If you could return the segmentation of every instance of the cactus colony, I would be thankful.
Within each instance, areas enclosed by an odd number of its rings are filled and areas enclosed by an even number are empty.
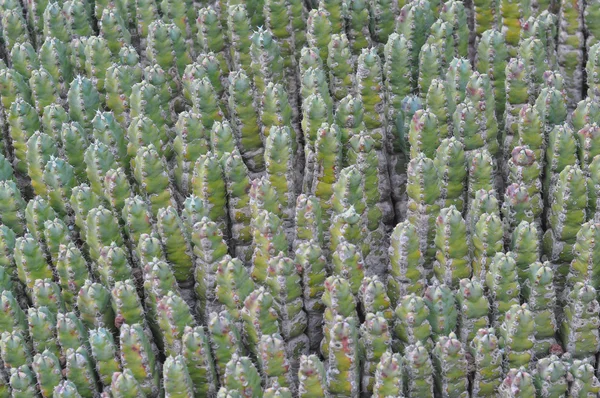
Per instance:
[[[600,6],[597,1],[269,0],[0,0],[0,397],[176,398],[293,397],[599,397],[600,302]]]

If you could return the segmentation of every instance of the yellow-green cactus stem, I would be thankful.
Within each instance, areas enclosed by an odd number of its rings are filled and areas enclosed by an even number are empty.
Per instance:
[[[153,217],[148,204],[143,198],[138,195],[125,199],[121,214],[121,218],[125,224],[125,232],[131,242],[135,244],[135,243],[139,242],[139,239],[142,234],[149,234],[153,232]]]
[[[175,132],[175,137],[172,145],[175,159],[174,172],[174,180],[177,187],[182,194],[188,194],[190,190],[190,177],[195,163],[199,156],[206,153],[210,150],[209,139],[209,132],[203,127],[201,115],[193,112],[183,111],[179,116],[174,128]],[[146,137],[153,136],[147,132],[155,129],[145,120],[141,119],[137,122],[140,128],[138,135],[140,137]],[[157,134],[158,137],[162,136]]]
[[[500,326],[504,321],[505,315],[514,304],[519,304],[520,285],[519,284],[515,260],[510,252],[506,253],[497,253],[492,260],[489,271],[486,276],[485,283],[489,290],[490,294],[492,311],[491,312],[495,326]]]
[[[364,122],[368,132],[375,142],[375,149],[380,150],[383,148],[386,141],[386,128],[385,99],[381,61],[376,49],[373,48],[369,49],[363,49],[357,60],[357,68],[355,93],[361,97],[364,108]]]
[[[587,196],[587,189],[585,175],[578,166],[566,166],[560,174],[556,185],[552,190],[550,206],[547,212],[547,222],[548,228],[543,238],[543,250],[547,257],[556,267],[556,275],[562,282],[568,273],[570,263],[574,257],[573,249],[578,232],[586,220]]]
[[[475,225],[471,232],[472,246],[472,260],[473,276],[481,281],[485,280],[491,262],[495,254],[503,251],[504,245],[503,225],[498,213],[483,213]]]
[[[475,376],[472,383],[473,387],[473,395],[479,397],[495,397],[502,382],[503,370],[502,365],[503,361],[502,352],[499,348],[499,343],[494,329],[490,329],[483,328],[478,330],[470,346],[470,351],[474,359],[474,363],[476,371]]]
[[[579,1],[565,1],[560,1],[560,11],[558,15],[558,61],[561,72],[565,78],[566,90],[568,94],[570,107],[574,107],[582,98],[582,92],[581,88],[583,81],[584,35],[582,31],[584,20],[583,16],[584,12],[584,4]]]
[[[5,369],[14,369],[24,365],[29,365],[32,360],[30,345],[26,339],[26,334],[20,330],[15,330],[11,331],[7,331],[3,332],[0,341],[0,348],[2,349],[1,356]]]
[[[152,212],[156,217],[159,209],[174,204],[174,196],[171,186],[170,178],[167,172],[168,169],[165,160],[158,153],[154,146],[142,147],[134,159],[135,163],[133,173],[136,180],[141,186],[151,205]]]
[[[214,312],[210,314],[208,322],[208,328],[210,335],[210,343],[212,348],[215,361],[215,365],[219,379],[221,384],[225,383],[228,375],[227,366],[230,360],[244,353],[240,332],[234,321],[225,310],[218,314]]]
[[[160,4],[160,9],[161,9],[164,21],[175,24],[181,31],[183,35],[188,38],[191,38],[195,32],[194,20],[196,16],[195,7],[192,1],[188,1],[188,0],[181,2],[169,0],[163,0]]]
[[[66,352],[69,348],[76,349],[82,346],[87,346],[88,330],[83,324],[81,320],[75,312],[68,312],[66,313],[58,313],[57,316],[56,328],[58,341],[61,349],[61,356],[58,358],[62,361],[66,356]]]
[[[357,322],[356,318],[345,318],[337,316],[332,325],[329,336],[331,342],[328,356],[329,362],[329,368],[327,374],[327,386],[331,395],[358,396],[360,389],[360,355],[359,340]]]
[[[71,381],[69,380],[61,380],[58,385],[54,388],[52,398],[80,398],[83,396],[78,393],[77,386]]]
[[[428,94],[432,81],[440,77],[443,69],[441,64],[443,55],[443,48],[439,43],[433,42],[428,42],[423,45],[419,58],[419,66],[418,87],[420,95],[424,99]]]
[[[39,279],[35,281],[32,291],[32,301],[35,307],[45,307],[55,317],[58,312],[65,312],[65,305],[59,285],[49,279],[43,280]]]
[[[28,83],[21,74],[12,69],[1,67],[0,70],[0,93],[1,97],[0,102],[3,108],[3,113],[7,113],[3,117],[4,122],[9,122],[8,117],[14,102],[24,102],[29,105],[32,103],[31,94],[31,90]]]
[[[0,315],[0,331],[5,332],[20,331],[27,334],[27,321],[25,313],[20,307],[12,291],[4,290],[0,295],[0,303],[3,309]]]
[[[292,379],[290,362],[285,351],[285,343],[281,335],[277,334],[267,335],[263,334],[259,343],[258,350],[258,357],[259,371],[267,386],[273,386],[276,384],[283,387],[295,389]]]
[[[120,357],[122,368],[131,370],[133,376],[139,384],[144,394],[148,397],[157,397],[159,394],[159,375],[158,364],[150,342],[142,325],[138,324],[123,324],[120,329]]]
[[[543,123],[537,107],[526,104],[519,112],[519,119],[517,123],[517,129],[512,140],[506,143],[509,145],[504,148],[507,154],[512,152],[517,146],[526,146],[533,152],[536,161],[542,164],[545,155],[544,146],[544,132]]]
[[[101,16],[98,21],[100,36],[106,40],[107,45],[113,56],[117,55],[123,46],[131,44],[131,36],[128,27],[128,19],[126,23],[123,18],[128,16],[121,15],[116,7],[112,4],[103,10]]]
[[[396,320],[394,328],[395,336],[399,341],[402,351],[410,345],[419,342],[427,347],[431,347],[431,341],[432,327],[429,321],[430,311],[423,298],[412,293],[402,297],[395,310]]]
[[[15,171],[22,173],[27,173],[27,168],[26,154],[27,150],[27,141],[34,133],[40,129],[41,125],[39,117],[36,109],[23,99],[21,96],[17,95],[13,102],[11,103],[9,108],[5,108],[7,111],[8,131],[11,139],[14,152],[15,162]]]
[[[111,304],[111,295],[109,290],[99,283],[95,283],[88,279],[80,290],[77,297],[77,307],[79,311],[81,321],[86,328],[93,329],[103,327],[112,329],[114,327],[115,317]]]
[[[370,17],[369,28],[374,40],[381,45],[383,45],[388,42],[390,36],[395,33],[395,16],[399,14],[401,7],[406,3],[403,1],[399,1],[380,0],[368,4]]]
[[[81,252],[72,241],[59,246],[55,266],[56,272],[58,275],[58,283],[61,288],[61,294],[67,308],[72,311],[76,303],[77,295],[85,283],[90,277],[86,261]]]
[[[533,315],[526,304],[520,305],[513,305],[505,315],[504,321],[498,330],[500,346],[504,351],[505,367],[509,369],[521,367],[522,366],[527,368],[534,356],[535,333],[535,324]]]
[[[193,383],[187,368],[186,362],[183,356],[178,355],[176,356],[169,356],[167,357],[163,366],[163,376],[165,393],[165,397],[173,398],[193,396],[194,389],[193,388]]]
[[[34,352],[41,353],[45,350],[48,350],[57,356],[61,355],[56,334],[56,315],[47,307],[41,306],[43,307],[36,308],[32,307],[28,309],[27,317],[29,332]]]
[[[508,186],[505,192],[505,200],[502,206],[502,213],[504,217],[504,227],[505,241],[510,241],[512,235],[519,224],[523,221],[534,223],[538,228],[540,224],[539,214],[541,214],[542,208],[542,204],[530,199],[527,186],[516,183]]]
[[[35,375],[27,365],[24,365],[17,368],[11,368],[10,371],[9,383],[11,387],[11,397],[18,398],[23,398],[35,396],[37,395],[37,386]]]
[[[31,77],[33,72],[40,69],[40,63],[36,51],[30,42],[19,42],[13,47],[10,53],[10,58],[13,69],[20,74],[25,80],[29,80]]]
[[[184,231],[183,223],[174,207],[170,206],[159,210],[157,218],[157,227],[165,248],[165,252],[167,259],[172,265],[175,277],[180,283],[191,280],[193,271],[193,264],[191,256],[191,247],[185,236]]]
[[[361,306],[363,313],[372,313],[381,315],[389,322],[391,322],[393,315],[393,311],[392,304],[388,296],[385,285],[376,274],[375,276],[369,276],[364,279],[359,292],[359,297]]]
[[[217,11],[212,7],[203,7],[198,10],[198,15],[195,24],[196,24],[197,38],[194,42],[196,49],[196,53],[213,53],[217,60],[219,65],[220,73],[226,75],[229,71],[226,56],[227,40],[227,36],[220,33],[227,27],[222,24]]]
[[[302,356],[300,360],[300,365],[298,373],[298,393],[300,398],[311,398],[324,397],[329,398],[329,393],[326,384],[326,372],[322,363],[316,355],[310,355],[308,356]]]
[[[539,158],[537,158],[535,152],[527,146],[516,146],[512,151],[506,165],[508,172],[507,184],[519,184],[525,187],[532,205],[535,210],[533,215],[534,219],[539,219],[543,207],[541,194],[542,188],[541,176],[542,170],[542,166]]]
[[[126,199],[132,196],[133,192],[128,180],[127,175],[123,168],[119,167],[118,169],[111,169],[106,172],[103,183],[105,191],[104,190],[104,195],[110,206],[117,214],[121,213]]]
[[[239,391],[241,397],[258,397],[262,396],[261,378],[259,373],[252,361],[249,357],[234,354],[226,365],[224,376],[222,383],[224,387],[232,391]]]
[[[130,369],[123,369],[123,372],[116,372],[112,374],[112,378],[110,388],[112,395],[116,398],[142,398],[146,396],[142,390],[140,385],[134,376],[134,375]]]
[[[535,333],[534,354],[539,357],[548,355],[553,345],[557,343],[555,337],[555,333],[558,327],[554,311],[556,303],[556,296],[553,282],[554,278],[554,271],[549,263],[533,262],[530,267],[528,277],[523,286],[523,296],[526,297],[529,308],[533,315],[535,326]]]
[[[567,165],[575,165],[578,159],[577,154],[577,140],[571,127],[566,123],[564,124],[555,126],[550,132],[548,138],[545,157],[546,165],[544,172],[543,187],[543,192],[546,200],[550,198],[551,194],[551,187],[557,184],[558,176]]]
[[[185,42],[186,34],[175,24],[165,23],[159,20],[151,23],[148,28],[146,55],[150,62],[157,64],[166,70],[170,70],[175,67],[175,74],[170,76],[175,79],[178,79],[184,71],[186,65],[190,64],[192,60]]]
[[[140,299],[137,293],[135,284],[133,280],[129,279],[128,280],[116,282],[111,292],[112,297],[111,302],[113,310],[117,319],[131,325],[134,324],[145,324],[146,319],[143,307]]]
[[[121,123],[125,123],[130,120],[129,116],[130,106],[128,99],[131,94],[133,85],[141,82],[143,77],[142,73],[142,69],[139,63],[139,56],[132,46],[123,46],[119,52],[119,63],[113,63],[106,71],[105,79],[106,103],[107,107],[114,113],[116,119]]]
[[[368,312],[363,323],[360,328],[360,345],[361,349],[364,354],[364,363],[362,364],[361,391],[368,393],[372,393],[377,378],[375,378],[377,367],[380,362],[383,355],[388,352],[391,346],[392,334],[390,328],[386,319],[382,313],[376,313]]]
[[[100,250],[103,246],[107,246],[114,242],[119,245],[123,243],[123,239],[118,221],[113,212],[102,206],[99,206],[89,211],[86,221],[85,237],[91,259],[95,261],[99,258]]]
[[[354,56],[358,56],[364,48],[365,49],[370,48],[373,44],[373,42],[369,28],[371,21],[370,7],[371,5],[368,1],[362,0],[349,0],[345,6],[346,10],[346,29],[352,53]],[[392,32],[395,26],[396,25],[393,23]]]
[[[524,61],[526,73],[529,78],[528,82],[530,85],[529,91],[531,96],[538,97],[543,81],[543,75],[547,68],[547,56],[546,49],[543,42],[539,39],[534,37],[528,37],[520,41],[519,46],[519,55]]]
[[[65,110],[61,105],[57,103],[53,103],[45,107],[41,119],[42,131],[54,138],[56,140],[58,140],[62,129],[64,124],[69,122],[69,118],[68,114]]]
[[[537,394],[541,397],[547,398],[564,396],[567,392],[569,387],[567,379],[568,371],[568,363],[555,355],[551,355],[551,356],[539,359],[533,375]]]
[[[447,96],[448,114],[452,116],[456,112],[456,107],[464,101],[467,93],[466,88],[473,74],[473,69],[471,63],[465,58],[461,58],[455,57],[449,64],[445,75]],[[421,94],[426,96],[426,93]]]
[[[33,359],[32,364],[32,369],[35,374],[39,384],[40,391],[43,397],[51,397],[55,387],[62,381],[63,376],[59,360],[51,351],[46,350],[42,353],[36,354]]]
[[[323,61],[319,53],[319,49],[313,46],[306,45],[300,52],[300,56],[298,58],[298,66],[300,78],[304,75],[309,69],[314,68],[318,70],[323,70],[323,62],[327,62],[327,60]]]
[[[212,310],[211,306],[215,301],[214,291],[215,279],[218,263],[223,257],[227,255],[228,248],[223,238],[223,234],[217,224],[205,217],[193,226],[191,241],[193,246],[193,251],[196,258],[195,279],[195,289],[198,302],[198,310],[201,318],[206,319]]]
[[[101,383],[105,386],[109,386],[112,381],[112,377],[113,373],[120,372],[121,368],[119,361],[117,347],[115,344],[113,336],[109,329],[99,328],[94,330],[90,330],[89,341],[92,356],[96,365],[95,368],[98,373]]]
[[[252,74],[250,49],[251,45],[252,28],[248,16],[247,6],[243,4],[230,5],[227,12],[222,13],[223,16],[227,15],[227,30],[230,46],[230,57],[232,65],[232,69],[237,70],[242,70],[250,77]]]
[[[93,34],[93,27],[91,21],[92,12],[91,5],[84,1],[80,0],[69,0],[63,2],[63,12],[65,13],[67,21],[72,36],[86,37]]]
[[[375,397],[400,396],[403,392],[403,364],[402,357],[397,353],[392,353],[391,351],[387,351],[382,354],[379,364],[377,364],[373,389],[373,393]]]
[[[144,316],[148,321],[148,325],[155,336],[157,345],[160,350],[164,350],[167,343],[167,336],[163,333],[163,329],[159,325],[160,320],[168,322],[168,318],[159,318],[159,301],[163,298],[170,292],[179,296],[180,292],[172,272],[169,266],[164,260],[155,257],[143,263],[144,279],[144,301],[146,309]],[[137,313],[138,307],[134,300],[129,300],[129,308]],[[162,307],[163,313],[169,311],[167,307],[163,305]]]
[[[46,199],[40,196],[36,196],[31,200],[30,200],[25,211],[25,217],[28,231],[40,244],[43,249],[47,250],[47,244],[44,233],[45,226],[45,222],[56,218],[56,214],[55,212]]]
[[[448,112],[447,98],[446,93],[446,83],[441,79],[436,78],[431,81],[428,92],[426,95],[426,108],[436,116],[438,121],[438,127],[440,131],[440,139],[444,139],[448,136],[449,129],[452,125],[450,122],[451,116]]]
[[[326,307],[324,315],[323,333],[324,337],[321,343],[320,350],[324,357],[329,355],[330,336],[330,332],[336,317],[340,316],[344,318],[352,317],[358,319],[358,314],[356,308],[356,301],[354,295],[352,294],[350,285],[347,280],[335,276],[327,277],[324,285],[325,289],[322,299]]]
[[[31,184],[36,195],[47,196],[47,188],[43,180],[43,173],[47,162],[52,158],[58,155],[56,142],[52,137],[47,134],[37,131],[31,136],[27,142],[26,160],[28,168],[27,172],[31,180]]]
[[[513,368],[508,371],[497,392],[498,396],[504,398],[522,398],[535,395],[535,388],[533,382],[533,378],[530,373],[527,372],[525,366],[517,369]]]
[[[331,94],[337,102],[353,91],[354,81],[354,66],[352,60],[352,55],[350,51],[348,37],[344,34],[333,34],[328,46],[328,56],[327,63],[329,70],[329,81]]]
[[[596,236],[600,231],[600,226],[594,219],[582,225],[576,236],[576,241],[573,247],[575,256],[570,265],[568,280],[570,284],[578,282],[587,282],[597,289],[600,287],[599,281],[600,279],[596,269],[597,257],[596,250],[597,252]]]
[[[325,62],[328,58],[328,45],[332,34],[337,33],[333,28],[332,22],[330,19],[330,14],[325,7],[324,3],[320,3],[318,8],[313,9],[309,12],[306,24],[306,37],[308,45],[317,49],[321,59]]]
[[[77,76],[71,84],[67,96],[67,100],[69,107],[69,114],[72,121],[79,122],[86,131],[90,131],[92,126],[92,120],[101,105],[101,101],[99,93],[93,82],[89,79],[87,77]]]
[[[565,348],[574,358],[583,359],[593,356],[593,352],[597,351],[600,344],[600,340],[596,324],[598,323],[595,315],[600,310],[596,298],[596,291],[589,283],[576,282],[568,293],[564,309],[564,317],[561,322],[560,329],[562,342]],[[575,323],[575,318],[579,321]]]
[[[304,304],[308,317],[308,324],[307,333],[312,349],[317,350],[322,337],[320,328],[315,325],[321,325],[324,306],[322,301],[322,297],[324,290],[323,284],[327,276],[326,267],[326,260],[320,247],[314,242],[307,241],[299,244],[296,248],[295,255],[295,260],[296,266],[301,268],[302,273]]]
[[[268,82],[279,83],[287,83],[284,79],[284,61],[279,44],[273,36],[271,31],[259,27],[251,36],[251,44],[250,49],[252,74],[251,74],[254,85],[258,93],[263,93]]]
[[[419,110],[415,112],[410,125],[410,129],[408,135],[408,140],[410,144],[410,155],[412,160],[421,154],[430,159],[434,158],[437,149],[442,139],[446,138],[443,134],[443,128],[439,128],[439,121],[435,113],[429,110]]]
[[[165,259],[164,249],[163,248],[162,243],[156,233],[152,232],[151,234],[141,234],[135,253],[139,262],[141,266],[145,266],[156,258],[164,261]]]
[[[436,340],[442,336],[447,336],[455,330],[457,325],[458,315],[453,290],[447,285],[434,281],[434,283],[427,288],[423,294],[423,299],[429,310],[429,314],[428,319],[432,329],[432,332]]]
[[[406,349],[403,359],[403,367],[405,374],[404,381],[405,389],[411,396],[430,397],[434,397],[434,369],[427,348],[419,341],[414,344],[409,345]]]
[[[66,43],[70,41],[72,32],[71,31],[71,27],[67,21],[67,16],[63,9],[64,5],[60,2],[48,2],[48,4],[43,12],[43,34],[46,39],[50,38],[54,38]]]
[[[263,154],[264,150],[260,132],[261,132],[261,125],[259,121],[258,105],[256,102],[256,96],[252,86],[252,82],[243,71],[232,72],[229,77],[229,109],[232,116],[232,126],[237,140],[240,146],[240,151],[251,171],[259,171],[263,169],[264,165]]]
[[[460,340],[459,341],[454,333],[451,333],[447,336],[440,336],[432,352],[433,364],[435,370],[434,381],[435,390],[445,396],[452,397],[468,397],[468,364],[465,347]]]
[[[396,33],[391,33],[383,50],[384,60],[383,70],[386,98],[388,126],[387,134],[387,138],[392,144],[393,153],[397,153],[401,151],[404,128],[401,118],[401,112],[404,100],[411,92],[413,87],[410,59],[409,60],[410,51],[409,44],[405,37]]]
[[[279,315],[274,306],[275,302],[273,297],[265,288],[261,286],[249,294],[244,301],[243,306],[240,312],[243,323],[244,338],[247,343],[249,349],[254,355],[258,355],[258,347],[262,335],[270,335],[276,333],[280,333],[279,323],[278,321]]]
[[[488,300],[484,293],[484,285],[474,277],[473,279],[461,279],[459,289],[456,294],[456,298],[458,309],[458,338],[468,349],[480,329],[489,327],[489,316],[490,308]]]
[[[165,355],[177,355],[182,352],[183,347],[182,338],[184,331],[187,326],[194,327],[196,323],[186,302],[177,294],[172,291],[170,291],[157,302],[157,322],[161,332],[164,348]]]
[[[436,222],[436,229],[434,243],[437,250],[435,256],[436,260],[433,265],[434,272],[439,281],[456,288],[460,279],[467,278],[471,275],[470,248],[467,238],[467,231],[466,224],[460,213],[454,206],[441,210]]]
[[[0,20],[2,28],[2,35],[6,52],[11,53],[12,49],[17,43],[30,41],[28,29],[26,22],[23,16],[23,11],[20,6],[18,8],[3,10],[3,14]]]
[[[17,269],[17,275],[19,280],[31,290],[36,279],[43,279],[52,278],[52,269],[46,262],[44,253],[41,244],[30,234],[26,234],[22,237],[17,238],[15,245],[15,249],[14,256]]]
[[[404,35],[408,42],[411,43],[411,53],[410,57],[412,76],[412,81],[416,84],[418,78],[419,54],[427,38],[427,33],[434,21],[434,18],[430,3],[426,0],[420,0],[420,1],[409,3],[403,6],[396,21],[396,32],[401,35]]]
[[[307,315],[303,308],[301,276],[296,268],[294,261],[286,257],[281,252],[276,256],[272,257],[268,263],[267,276],[265,283],[274,298],[279,316],[280,325],[282,336],[286,339],[289,352],[293,353],[290,358],[291,361],[296,361],[301,354],[308,352],[308,338],[304,333],[307,326]]]
[[[62,152],[65,159],[73,168],[73,172],[78,182],[83,182],[87,180],[85,156],[84,155],[89,145],[88,136],[81,125],[77,122],[67,122],[63,124],[59,135],[62,148]]]
[[[219,303],[223,305],[235,319],[241,319],[240,311],[243,307],[245,299],[255,290],[255,285],[243,263],[239,259],[226,256],[217,264],[215,283],[215,295]]]
[[[521,221],[513,231],[510,243],[510,248],[514,256],[519,276],[520,283],[522,284],[529,278],[530,265],[539,260],[541,251],[540,232],[540,226],[533,222]]]
[[[416,227],[408,221],[404,221],[396,226],[393,231],[390,240],[389,257],[390,255],[390,266],[387,283],[387,290],[393,304],[396,305],[404,295],[412,293],[420,294],[424,291],[426,273],[423,254],[420,249],[420,244]]]
[[[578,152],[579,161],[583,170],[589,175],[589,166],[595,156],[600,154],[600,148],[598,144],[600,143],[600,127],[595,123],[586,126],[579,130],[576,134],[577,139],[579,143]]]
[[[438,181],[438,171],[433,161],[420,153],[416,158],[412,159],[409,164],[407,173],[408,177],[407,187],[408,201],[408,210],[407,219],[417,228],[420,244],[420,249],[425,257],[426,261],[433,259],[435,255],[435,247],[434,243],[435,233],[435,221],[440,211],[439,200],[441,191]]]
[[[600,44],[596,42],[592,47],[588,49],[588,59],[586,65],[587,82],[588,89],[587,94],[589,99],[587,100],[589,101],[597,99],[600,94],[600,80],[598,74],[600,66]]]
[[[248,174],[248,170],[237,148],[234,148],[233,153],[225,153],[221,160],[224,165],[224,171],[226,182],[227,193],[229,197],[228,204],[229,217],[231,221],[231,236],[234,254],[245,262],[248,262],[251,255],[249,249],[252,239],[251,223],[250,198],[248,193],[251,189]]]
[[[25,229],[25,217],[26,203],[23,199],[19,190],[14,181],[0,181],[0,218],[3,224],[12,230],[18,235],[24,234]]]
[[[197,326],[193,328],[186,326],[182,339],[183,347],[182,354],[187,363],[187,367],[193,386],[193,391],[196,396],[206,396],[214,393],[216,389],[216,383],[217,381],[214,366],[212,353],[211,352],[207,334],[204,326]]]
[[[194,167],[192,180],[191,181],[191,186],[193,194],[205,200],[207,214],[212,221],[216,222],[224,233],[227,232],[227,212],[226,189],[222,167],[217,156],[211,152],[199,157]]]
[[[586,395],[597,394],[600,390],[600,382],[594,374],[594,366],[589,363],[594,361],[590,360],[583,360],[575,359],[571,365],[568,373],[573,376],[573,381],[569,390],[569,395],[581,397]]]
[[[0,224],[0,267],[4,268],[7,273],[13,274],[15,270],[14,254],[14,250],[16,241],[16,235],[14,231],[7,226]]]

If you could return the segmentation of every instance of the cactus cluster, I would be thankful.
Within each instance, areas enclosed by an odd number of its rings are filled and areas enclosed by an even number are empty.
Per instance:
[[[0,0],[0,398],[61,397],[120,398],[357,397],[599,397],[600,391],[600,15],[599,1],[461,0],[250,0],[246,1],[138,0]]]

